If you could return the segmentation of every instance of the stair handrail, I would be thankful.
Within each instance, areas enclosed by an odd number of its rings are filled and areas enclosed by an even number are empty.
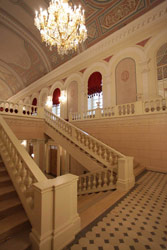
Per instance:
[[[60,133],[73,143],[74,143],[84,151],[90,155],[101,163],[106,167],[108,168],[112,166],[113,165],[117,164],[118,160],[118,158],[126,158],[126,156],[114,149],[107,145],[101,141],[90,135],[84,131],[78,128],[77,127],[54,114],[50,111],[46,109],[44,109],[44,115],[46,124],[47,123],[57,130]]]
[[[30,156],[23,146],[16,137],[2,116],[0,114],[0,136],[1,142],[0,151],[2,155],[3,161],[7,163],[6,166],[9,174],[15,187],[26,212],[31,222],[32,222],[33,218],[33,212],[34,200],[32,186],[35,183],[45,181],[47,180],[46,176],[44,175],[35,162]],[[3,144],[5,150],[1,149]]]

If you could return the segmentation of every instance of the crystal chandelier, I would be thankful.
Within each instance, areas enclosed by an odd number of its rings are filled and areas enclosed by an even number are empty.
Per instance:
[[[78,7],[74,6],[74,9],[69,5],[67,0],[51,0],[49,5],[48,10],[44,10],[40,9],[40,12],[36,11],[36,15],[34,21],[35,25],[41,33],[42,40],[48,46],[49,46],[51,50],[53,46],[57,46],[58,53],[63,55],[68,53],[68,51],[73,49],[76,50],[79,44],[85,41],[87,37],[87,30],[85,25],[85,21],[84,10],[81,10],[81,6]]]

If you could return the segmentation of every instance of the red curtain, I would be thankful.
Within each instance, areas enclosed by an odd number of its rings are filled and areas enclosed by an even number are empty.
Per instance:
[[[60,89],[58,88],[56,88],[53,93],[53,98],[52,99],[53,105],[57,105],[61,102],[59,100],[60,94]]]
[[[34,106],[37,106],[37,98],[34,98],[32,102],[33,107]]]
[[[91,95],[102,92],[102,76],[100,72],[94,72],[94,74],[93,72],[89,78],[88,83],[88,95]]]

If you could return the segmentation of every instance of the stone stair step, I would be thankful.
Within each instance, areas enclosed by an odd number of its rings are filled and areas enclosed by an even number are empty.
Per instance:
[[[8,175],[7,171],[6,171],[5,167],[0,167],[0,176],[4,176]]]
[[[4,218],[0,221],[1,225],[3,225],[4,226],[0,227],[0,243],[4,242],[6,239],[12,235],[17,233],[21,231],[26,229],[29,224],[28,219],[23,209],[21,209],[13,214]]]
[[[3,175],[5,176],[0,176],[0,187],[5,186],[11,185],[11,181],[8,175]]]
[[[0,203],[0,220],[6,216],[10,215],[15,212],[19,210],[22,206],[20,201],[18,197],[13,197],[5,200],[1,200]]]
[[[31,244],[29,238],[30,229],[29,231],[28,229],[23,231],[18,234],[14,235],[11,237],[10,237],[5,241],[1,243],[0,244],[0,249],[3,250],[31,250]]]
[[[1,187],[0,190],[0,201],[3,200],[16,196],[16,192],[13,186],[11,185],[7,185],[9,186]]]
[[[105,197],[110,193],[112,193],[112,191],[108,191],[104,192],[100,192],[94,194],[96,195],[92,196],[88,197],[90,198],[83,200],[85,201],[78,201],[78,212],[81,213],[86,210],[93,205],[97,203],[102,199],[104,199],[104,197]]]

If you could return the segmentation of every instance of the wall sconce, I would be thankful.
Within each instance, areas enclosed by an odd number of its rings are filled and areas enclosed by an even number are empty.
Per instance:
[[[59,100],[61,103],[65,103],[67,100],[67,98],[66,91],[64,90],[61,91],[61,97],[60,95]]]
[[[52,96],[48,96],[47,99],[45,106],[46,105],[48,109],[51,109],[52,107]]]

